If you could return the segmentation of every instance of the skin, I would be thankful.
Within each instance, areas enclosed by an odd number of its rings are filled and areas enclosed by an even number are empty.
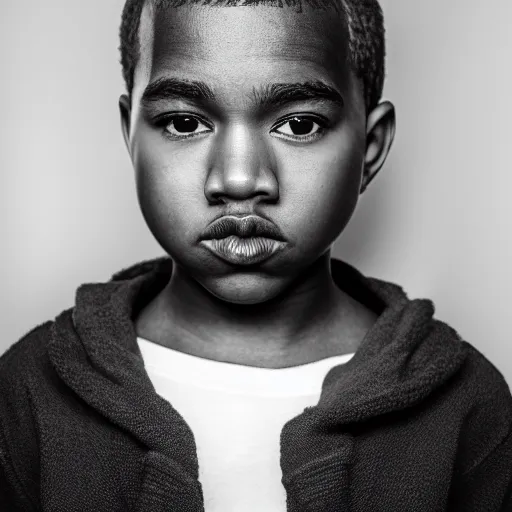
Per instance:
[[[150,7],[145,7],[140,26],[141,52],[131,98],[124,94],[119,101],[124,136],[135,172],[139,205],[150,230],[174,262],[173,275],[164,290],[145,307],[135,322],[138,335],[170,348],[208,359],[260,367],[283,368],[355,351],[377,316],[334,284],[330,271],[331,247],[353,215],[361,192],[382,167],[394,139],[395,115],[392,103],[382,102],[368,114],[365,110],[362,86],[347,63],[348,41],[344,21],[333,11],[309,10],[299,13],[290,8],[258,7],[215,8],[187,6],[152,14]],[[284,250],[250,270],[224,262],[199,245],[199,236],[214,219],[232,213],[253,213],[264,216],[279,227],[288,242]],[[263,110],[254,100],[253,88],[276,82],[299,82],[320,80],[336,89],[343,98],[343,104],[305,100]],[[147,85],[165,76],[207,82],[217,99],[206,103],[169,98],[146,105],[140,100]],[[181,113],[201,118],[188,139],[173,139],[179,132],[169,119],[157,125],[156,116]],[[313,119],[309,139],[294,140],[289,117],[306,115]],[[328,120],[328,127],[322,130],[318,121]]]

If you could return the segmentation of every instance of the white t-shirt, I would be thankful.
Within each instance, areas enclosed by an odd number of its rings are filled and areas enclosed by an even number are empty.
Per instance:
[[[278,369],[260,368],[210,360],[187,354],[138,338],[138,342],[148,374],[157,393],[173,405],[191,428],[196,442],[199,465],[199,480],[202,486],[206,512],[286,512],[286,492],[281,482],[280,453],[280,433],[285,423],[302,412],[306,407],[317,405],[325,375],[333,367],[347,362],[355,354],[345,354],[294,367]]]

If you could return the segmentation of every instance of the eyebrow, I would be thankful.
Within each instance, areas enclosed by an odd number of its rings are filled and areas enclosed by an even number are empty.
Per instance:
[[[333,87],[321,80],[290,83],[273,83],[258,87],[253,87],[252,96],[253,101],[260,107],[265,108],[282,106],[289,103],[303,101],[328,101],[343,107],[344,102],[340,93]],[[202,102],[215,101],[216,97],[212,89],[205,82],[166,77],[158,79],[148,85],[144,91],[141,102],[146,105],[162,100],[181,99]]]

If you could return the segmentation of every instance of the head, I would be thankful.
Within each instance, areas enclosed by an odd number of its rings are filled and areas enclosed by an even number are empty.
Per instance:
[[[220,300],[240,304],[262,303],[280,295],[314,263],[326,255],[351,218],[359,198],[384,164],[394,137],[395,119],[393,104],[381,101],[384,72],[384,32],[382,14],[376,0],[312,0],[304,4],[237,2],[199,3],[194,0],[127,0],[121,27],[121,55],[127,91],[120,99],[122,129],[135,172],[140,209],[152,233],[178,267]],[[248,266],[231,264],[209,252],[199,240],[211,222],[225,215],[257,215],[278,228],[285,240],[282,250],[258,264]]]

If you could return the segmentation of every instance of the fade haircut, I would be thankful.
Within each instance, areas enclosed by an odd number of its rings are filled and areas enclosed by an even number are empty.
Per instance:
[[[158,9],[188,5],[198,5],[215,7],[250,6],[265,5],[283,8],[283,1],[289,7],[296,7],[298,12],[302,12],[302,2],[315,9],[333,7],[344,14],[348,29],[349,41],[349,57],[352,70],[362,82],[365,105],[367,113],[377,105],[382,95],[385,73],[385,30],[382,10],[377,0],[126,0],[122,15],[120,30],[120,50],[123,75],[128,94],[131,96],[134,83],[134,71],[140,57],[140,49],[139,28],[142,11],[146,3],[150,2]]]

